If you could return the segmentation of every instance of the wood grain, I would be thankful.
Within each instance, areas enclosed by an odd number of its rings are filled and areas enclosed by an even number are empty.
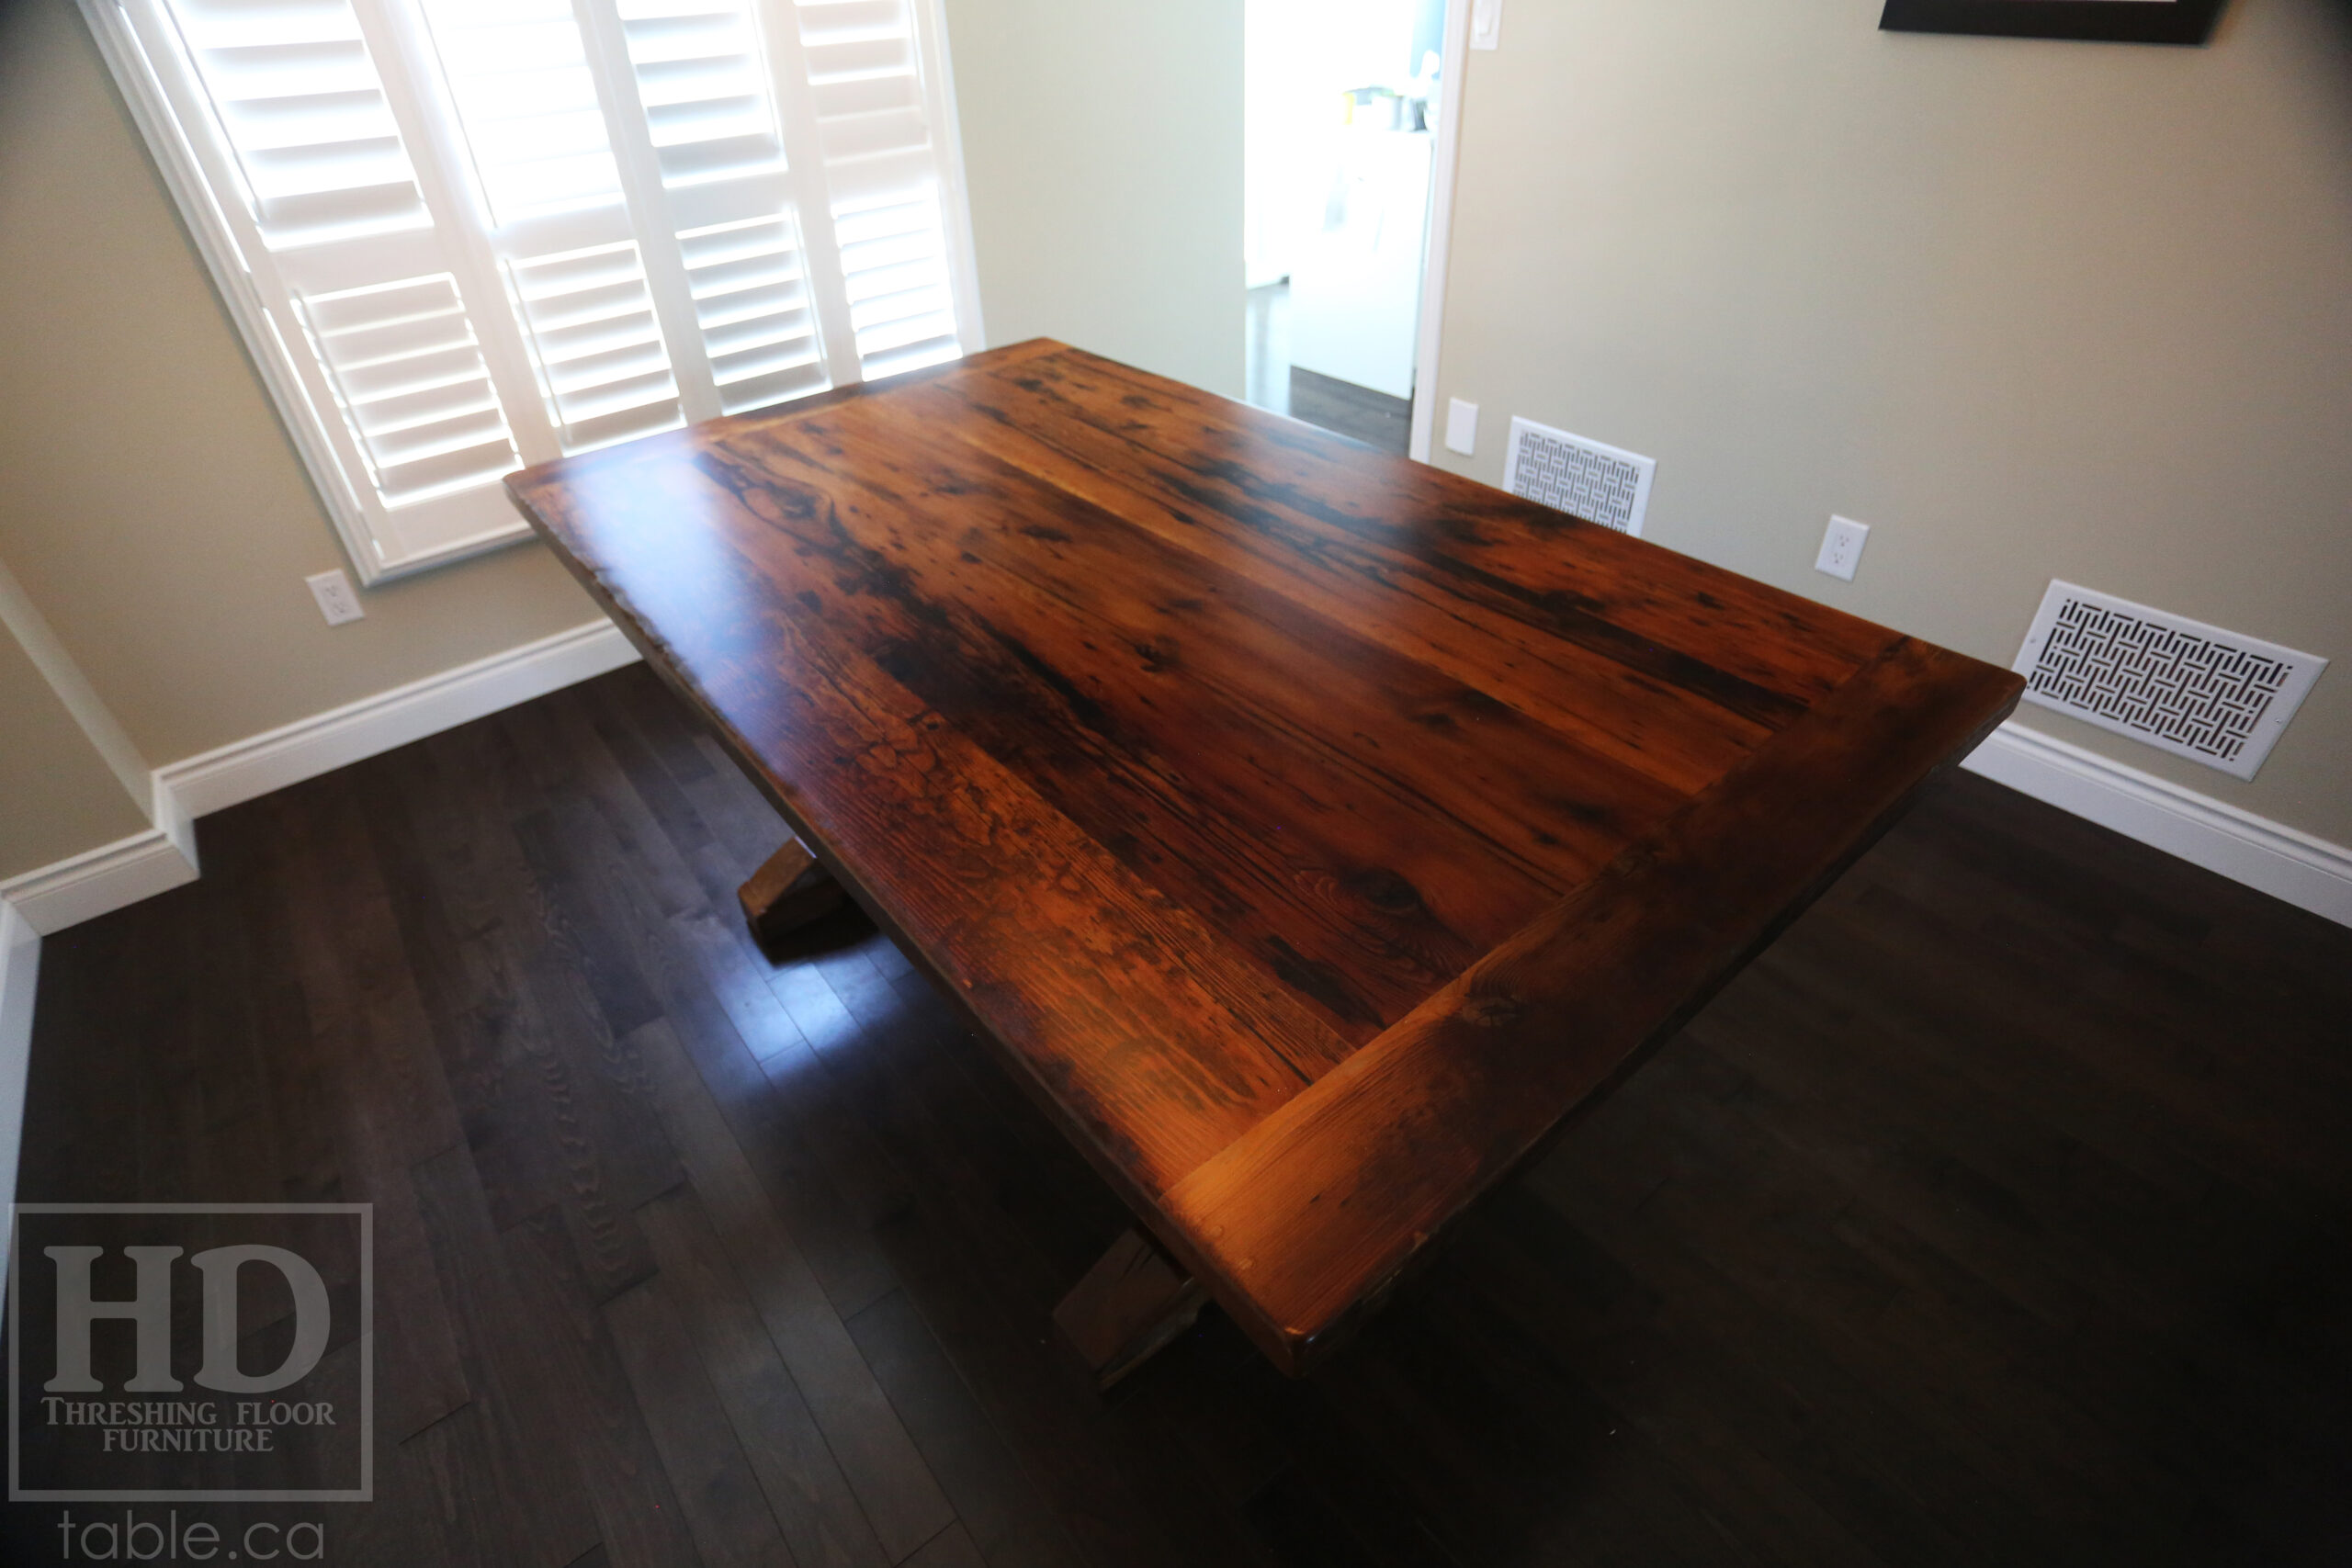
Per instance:
[[[1451,1218],[1674,1030],[1894,819],[1919,784],[1978,738],[1954,726],[1988,730],[2016,700],[2010,673],[1906,639],[1861,671],[1649,841],[1495,950],[1391,1030],[1188,1178],[1166,1197],[1168,1214],[1227,1308],[1282,1365],[1296,1371]]]
[[[1667,550],[1062,345],[1040,342],[975,355],[952,367],[542,466],[509,480],[526,515],[763,787],[809,850],[971,1019],[1144,1222],[1291,1366],[1452,1214],[1754,946],[1928,773],[1961,752],[2015,700],[2016,678]],[[1666,946],[1618,955],[1656,965],[1567,1069],[1519,1083],[1449,1063],[1472,1042],[1428,1020],[1512,963],[1532,1042],[1581,1004],[1577,967],[1636,927]],[[1399,1188],[1382,1164],[1430,1116],[1459,1144]],[[1326,1230],[1313,1196],[1359,1161],[1365,1201]],[[1261,1242],[1319,1259],[1277,1285]],[[1384,1099],[1408,1061],[1427,1100]],[[1263,1213],[1235,1214],[1239,1186],[1265,1187]]]
[[[1142,1232],[1131,1227],[1121,1235],[1054,1309],[1053,1319],[1063,1337],[1095,1377],[1099,1387],[1107,1390],[1194,1323],[1205,1300],[1205,1292]]]
[[[846,895],[797,840],[788,840],[738,888],[737,897],[749,932],[762,946],[772,946],[793,932],[841,907]]]

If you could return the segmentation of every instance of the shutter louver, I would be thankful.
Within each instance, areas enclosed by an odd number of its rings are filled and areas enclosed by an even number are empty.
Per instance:
[[[695,320],[721,411],[729,413],[821,389],[829,386],[806,282],[786,152],[770,92],[763,42],[748,6],[725,0],[619,0],[628,57],[680,247]]]
[[[754,219],[684,231],[679,234],[701,328],[723,412],[731,413],[823,389],[830,384],[820,352],[797,232],[787,218]]]
[[[309,336],[332,376],[339,405],[368,458],[372,482],[388,505],[396,508],[493,482],[519,465],[518,454],[489,378],[474,333],[450,277],[444,275],[311,297],[298,301]]]
[[[531,355],[545,408],[561,450],[575,453],[679,426],[685,422],[681,395],[624,198],[623,185],[579,26],[568,0],[425,0],[425,15],[492,218],[491,244],[498,253]]]
[[[636,243],[621,243],[509,264],[514,292],[526,326],[548,412],[566,453],[582,451],[682,424],[679,391],[654,314]]]
[[[771,107],[754,25],[743,6],[722,0],[619,0],[617,9],[665,188],[675,191],[715,182],[730,182],[782,173],[786,164]]]
[[[518,454],[374,62],[349,0],[174,0],[182,35],[244,182],[248,205],[263,244],[277,260],[295,314],[322,367],[379,502],[389,510],[411,507],[492,483],[519,464]]]
[[[497,481],[524,463],[598,447],[955,356],[974,327],[951,141],[930,0],[79,0],[366,581],[371,582],[528,536]]]
[[[493,222],[505,230],[536,216],[619,203],[620,183],[578,27],[567,0],[425,0],[424,11]]]
[[[927,122],[914,19],[905,0],[797,0],[797,13],[861,373],[868,379],[954,357],[961,352],[940,210],[938,164]]]
[[[242,172],[258,227],[271,251],[431,225],[415,177],[356,17],[345,0],[175,0],[184,37]]]

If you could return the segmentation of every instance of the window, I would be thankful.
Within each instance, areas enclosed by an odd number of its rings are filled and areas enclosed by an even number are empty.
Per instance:
[[[978,344],[978,318],[937,0],[82,0],[85,10],[363,576],[371,581],[442,563],[526,536],[498,481],[517,467],[949,358]]]

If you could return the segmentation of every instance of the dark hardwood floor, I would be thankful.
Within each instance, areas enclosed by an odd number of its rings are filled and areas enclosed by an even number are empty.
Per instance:
[[[1051,1304],[1125,1223],[1119,1205],[885,940],[844,916],[772,968],[740,929],[733,892],[781,836],[769,810],[642,668],[633,668],[202,821],[203,881],[50,940],[42,955],[22,1201],[359,1201],[376,1204],[379,1500],[368,1505],[181,1506],[181,1518],[322,1517],[332,1563],[1127,1565],[2344,1563],[2352,1554],[2352,934],[1966,775],[1932,796],[1628,1085],[1481,1207],[1360,1340],[1304,1382],[1286,1382],[1216,1314],[1104,1401],[1046,1334]],[[7,1506],[6,1562],[55,1561],[59,1504]]]
[[[1289,372],[1288,412],[1306,422],[1360,441],[1378,450],[1404,457],[1409,449],[1412,401],[1295,367]]]

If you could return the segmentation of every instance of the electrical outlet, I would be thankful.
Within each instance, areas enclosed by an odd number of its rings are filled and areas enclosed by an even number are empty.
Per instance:
[[[1456,398],[1449,400],[1443,445],[1451,451],[1465,456],[1474,454],[1479,409],[1478,405]]]
[[[1470,23],[1470,47],[1475,50],[1490,51],[1498,48],[1503,0],[1473,0]]]
[[[365,612],[350,581],[340,569],[310,576],[305,580],[328,626],[339,626],[363,618]]]
[[[1853,580],[1858,563],[1866,543],[1870,529],[1867,525],[1832,515],[1815,562],[1815,570],[1849,581]]]

